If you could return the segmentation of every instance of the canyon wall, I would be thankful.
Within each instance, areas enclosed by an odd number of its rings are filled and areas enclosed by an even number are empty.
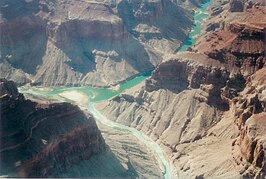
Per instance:
[[[109,102],[101,103],[96,107],[105,114],[110,119],[132,127],[135,127],[150,136],[153,140],[157,141],[166,152],[177,169],[179,177],[186,178],[192,178],[203,175],[210,178],[215,177],[234,177],[239,176],[237,169],[233,167],[234,163],[230,161],[230,150],[232,140],[231,137],[236,138],[238,130],[234,125],[232,121],[226,121],[223,117],[229,106],[221,97],[221,89],[225,87],[230,73],[225,69],[218,68],[219,63],[205,56],[199,56],[195,59],[190,58],[184,59],[183,56],[189,56],[194,54],[190,52],[184,52],[162,63],[156,68],[151,77],[145,83],[138,86],[112,99]],[[224,157],[217,157],[219,150],[223,150]],[[202,59],[202,62],[196,61]]]
[[[235,160],[238,165],[242,165],[243,169],[241,171],[245,177],[251,177],[255,176],[258,178],[264,178],[266,174],[266,142],[265,138],[266,134],[265,126],[266,114],[266,67],[257,72],[251,77],[249,79],[246,87],[237,98],[234,99],[232,103],[232,107],[234,111],[235,118],[234,119],[235,123],[240,130],[240,134],[238,138],[233,142],[233,147],[234,151],[233,155]]]
[[[84,114],[78,107],[67,103],[54,103],[50,104],[33,102],[25,99],[23,95],[18,92],[14,82],[1,79],[0,81],[1,123],[1,131],[0,135],[1,141],[0,149],[1,161],[1,175],[6,174],[12,177],[60,177],[68,169],[75,164],[81,161],[90,159],[91,157],[104,152],[107,148],[103,138],[92,116],[88,114]]]
[[[143,83],[106,102],[101,103],[96,107],[110,119],[135,128],[144,132],[159,144],[166,152],[176,168],[180,178],[265,178],[265,108],[265,82],[266,78],[265,67],[265,23],[263,19],[265,12],[265,5],[258,2],[251,3],[248,8],[245,3],[243,11],[235,8],[232,1],[218,1],[222,4],[221,17],[211,14],[205,22],[205,29],[199,38],[199,42],[188,51],[173,55],[159,64],[148,79]],[[219,22],[219,27],[212,29],[208,29],[213,22]],[[210,12],[220,11],[218,9],[211,9]]]
[[[135,1],[124,0],[120,1],[94,1],[60,0],[55,1],[41,0],[34,1],[20,0],[13,1],[4,1],[0,3],[1,14],[0,15],[0,43],[0,62],[1,76],[12,80],[21,85],[26,83],[30,83],[34,85],[55,86],[76,86],[85,85],[103,87],[118,83],[138,74],[152,70],[162,60],[164,55],[170,53],[174,53],[185,39],[193,23],[192,19],[193,15],[192,10],[186,10],[181,6],[193,6],[201,2],[194,3],[188,2],[186,5],[168,0],[145,1],[141,0]]]
[[[263,178],[265,175],[265,131],[264,127],[265,119],[265,80],[266,78],[265,67],[260,70],[254,75],[246,79],[240,76],[234,77],[230,77],[230,71],[216,67],[206,55],[204,63],[199,63],[200,59],[198,55],[194,62],[190,56],[190,60],[180,58],[184,56],[194,55],[190,52],[185,52],[171,59],[160,64],[153,73],[152,77],[146,80],[145,84],[141,84],[134,88],[106,102],[98,104],[97,108],[110,119],[129,126],[134,127],[150,136],[154,140],[158,142],[165,150],[176,167],[178,172],[179,176],[185,178],[201,176],[205,178],[233,178],[242,176]],[[257,78],[264,83],[251,83]]]
[[[211,58],[215,59],[221,62],[226,65],[228,69],[230,69],[232,75],[241,74],[246,77],[253,74],[264,66],[266,62],[265,53],[266,53],[265,44],[265,28],[266,30],[265,20],[266,6],[261,6],[256,3],[248,8],[240,12],[233,12],[228,13],[225,9],[221,16],[224,17],[219,20],[215,17],[211,17],[210,20],[211,21],[219,22],[220,29],[216,29],[215,31],[210,31],[201,37],[195,46],[193,51],[205,54]]]

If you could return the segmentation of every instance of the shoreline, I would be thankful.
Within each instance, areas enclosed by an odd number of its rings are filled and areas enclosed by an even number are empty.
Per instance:
[[[154,71],[155,67],[153,68],[148,70],[144,72],[140,72],[129,77],[125,78],[125,79],[112,84],[108,84],[103,86],[89,85],[83,85],[79,84],[75,86],[76,85],[62,85],[54,86],[36,85],[31,85],[31,83],[27,83],[23,85],[21,85],[17,88],[24,90],[31,89],[45,89],[45,88],[50,90],[50,91],[55,89],[66,88],[70,88],[68,89],[74,88],[76,89],[81,88],[85,88],[102,89],[108,89],[116,91],[120,89],[121,84],[125,83],[135,78],[143,76],[148,78],[149,77],[150,77],[152,72]]]
[[[62,86],[56,86],[52,87],[42,86],[26,86],[25,84],[25,88],[32,89],[37,91],[38,89],[42,93],[52,91],[56,89],[61,89],[65,88],[70,89],[56,94],[54,95],[63,98],[63,99],[72,101],[73,103],[77,105],[83,110],[89,111],[91,114],[96,115],[95,119],[101,123],[110,127],[116,126],[116,125],[120,126],[120,124],[108,119],[103,115],[102,115],[100,111],[97,107],[97,103],[90,103],[90,100],[92,97],[78,90],[80,88],[86,88],[103,89],[107,89],[115,91],[119,90],[121,86],[120,85],[140,76],[144,76],[148,77],[152,75],[145,75],[148,73],[146,72],[140,73],[132,76],[115,84],[108,84],[108,86],[68,86],[70,87]],[[158,150],[156,150],[159,144],[157,143],[140,131],[138,130],[139,134],[134,131],[137,129],[122,125],[124,126],[120,127],[122,129],[124,128],[132,133],[135,137],[139,138],[139,135],[142,141],[147,143],[151,142],[151,145],[145,144],[152,147],[150,148],[155,148],[154,153],[158,155],[158,163],[161,165],[160,168],[165,168],[161,171],[165,171],[166,169],[161,157],[156,151],[161,151],[165,153],[165,151],[160,145]],[[174,174],[178,175],[178,171],[175,171],[176,169],[167,154],[164,154],[164,158],[168,161],[167,167],[168,171],[166,173],[165,178],[167,178]],[[181,52],[182,46],[184,46],[186,41],[184,41],[178,49],[177,53]],[[191,33],[195,31],[195,28],[192,27],[191,31],[189,32],[188,37]],[[200,10],[197,14],[200,15],[201,13],[208,14]],[[201,33],[198,34],[191,37],[195,39],[195,36],[200,36]],[[125,91],[130,90],[135,87],[131,87]],[[97,116],[103,119],[97,119]],[[205,17],[200,21],[204,21]],[[26,90],[23,88],[24,86],[22,86],[22,90]],[[149,139],[150,141],[146,141]],[[108,100],[103,100],[106,101]]]
[[[86,110],[92,114],[95,118],[97,120],[104,125],[111,127],[117,127],[121,129],[124,129],[128,131],[134,136],[144,143],[150,149],[157,161],[160,166],[162,172],[167,179],[172,175],[172,171],[174,167],[173,167],[166,154],[163,150],[158,144],[143,133],[139,131],[136,129],[120,124],[108,119],[103,115],[102,116],[101,112],[96,109],[95,106],[96,103],[93,103],[89,101],[90,97],[86,94],[82,92],[75,90],[71,91],[65,91],[61,93],[58,94],[58,96],[65,98],[80,106],[82,110]]]
[[[74,90],[72,91],[65,91],[61,93],[57,94],[61,97],[68,99],[68,100],[72,101],[78,105],[83,106],[81,107],[85,107],[87,104],[89,100],[89,98],[85,93]]]

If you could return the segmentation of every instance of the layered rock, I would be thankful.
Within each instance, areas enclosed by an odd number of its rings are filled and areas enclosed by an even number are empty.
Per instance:
[[[266,68],[263,68],[250,78],[246,88],[239,97],[234,99],[233,106],[235,117],[235,122],[240,130],[241,130],[240,135],[233,143],[234,151],[234,158],[239,165],[242,165],[242,171],[243,175],[249,177],[264,178],[266,173],[266,166],[265,162],[266,154],[265,155],[266,149],[265,131],[266,111],[266,95],[265,91],[266,87]]]
[[[223,21],[223,29],[213,32],[209,33],[203,37],[201,39],[196,45],[195,48],[196,51],[207,55],[211,58],[215,59],[225,64],[232,74],[237,74],[241,73],[242,75],[247,76],[251,75],[264,66],[266,62],[265,55],[265,30],[266,26],[265,22],[262,17],[266,10],[265,6],[260,6],[257,8],[253,8],[247,11],[239,13],[239,18],[234,19],[235,15],[229,14]]]
[[[265,172],[264,165],[265,161],[264,154],[264,132],[256,133],[251,131],[264,131],[263,125],[264,113],[260,113],[265,109],[264,95],[265,88],[261,83],[266,80],[265,68],[257,72],[257,75],[245,79],[242,75],[230,76],[230,71],[221,63],[212,59],[207,56],[193,52],[185,52],[177,55],[169,60],[162,62],[154,71],[151,77],[142,84],[112,99],[108,102],[101,103],[96,107],[100,110],[110,119],[138,129],[144,132],[161,145],[169,155],[181,177],[232,178],[244,176],[251,177],[259,176],[264,178]],[[252,89],[257,85],[261,95],[251,91],[245,85],[246,81],[261,81],[257,83],[254,83]],[[256,115],[258,115],[260,123],[251,122],[244,125],[246,120],[256,121]],[[246,91],[249,96],[243,96],[242,100],[238,98]],[[247,119],[254,114],[254,119]],[[235,111],[239,116],[235,116]]]
[[[217,1],[213,1],[213,2],[208,9],[210,15],[205,22],[203,22],[204,26],[204,30],[208,32],[223,29],[225,24],[228,24],[234,21],[241,21],[248,22],[250,19],[254,22],[258,22],[259,25],[263,20],[263,14],[260,14],[261,12],[261,8],[265,8],[266,3],[262,0],[250,0],[246,1],[238,0],[219,0]],[[258,16],[259,13],[260,15]]]
[[[265,68],[265,44],[264,40],[265,23],[262,18],[265,11],[264,5],[254,1],[249,7],[245,2],[242,10],[235,9],[233,1],[219,1],[222,7],[213,6],[211,17],[207,19],[206,24],[216,21],[216,25],[209,26],[210,33],[204,32],[198,43],[188,52],[179,53],[173,57],[160,63],[154,71],[151,77],[142,84],[110,100],[97,106],[108,118],[143,131],[163,147],[173,162],[181,178],[226,178],[249,177],[265,178],[265,137],[264,130],[265,106],[264,83],[266,79]],[[244,11],[242,12],[229,12],[230,6],[232,11]]]
[[[83,160],[88,160],[93,156],[101,153],[106,150],[106,145],[96,124],[92,116],[85,114],[76,106],[66,103],[45,104],[33,102],[25,99],[23,95],[18,92],[14,82],[1,79],[0,82],[1,96],[0,100],[1,104],[1,131],[0,135],[1,139],[0,151],[1,157],[1,174],[8,174],[9,176],[36,177],[59,177],[68,169],[75,164]]]
[[[9,79],[13,79],[20,84],[24,84],[30,82],[35,85],[56,86],[64,85],[71,86],[83,85],[96,86],[108,86],[112,84],[116,84],[140,73],[152,70],[163,58],[164,54],[174,53],[185,39],[192,25],[192,11],[181,8],[183,4],[168,0],[146,1],[141,0],[135,1],[121,0],[123,1],[94,1],[60,0],[55,1],[41,0],[34,1],[20,0],[10,2],[6,0],[0,4],[1,12],[0,24],[1,32],[1,40],[0,63],[1,71],[0,75]],[[165,50],[161,50],[163,46]],[[17,73],[15,77],[13,73]]]
[[[140,86],[116,97],[112,99],[107,103],[101,104],[97,106],[108,118],[132,127],[135,127],[149,135],[152,139],[158,142],[166,151],[176,167],[178,172],[179,177],[195,177],[203,174],[213,177],[228,177],[229,175],[236,176],[238,172],[227,166],[226,161],[229,157],[227,154],[225,158],[219,160],[211,167],[207,164],[208,160],[202,158],[192,159],[194,155],[205,155],[195,149],[201,145],[214,146],[216,142],[220,141],[219,147],[222,144],[220,135],[226,135],[227,136],[223,141],[230,144],[230,137],[235,135],[231,127],[224,133],[221,129],[217,129],[221,134],[214,136],[209,131],[216,126],[222,118],[220,110],[213,105],[213,102],[218,100],[218,95],[212,92],[226,84],[223,78],[228,79],[229,73],[218,68],[216,68],[219,63],[205,57],[199,57],[203,62],[189,59],[182,59],[182,55],[193,55],[188,52],[177,56],[160,64],[153,73],[151,78],[146,80],[144,88]],[[227,172],[218,174],[213,171],[216,167]],[[203,172],[196,163],[201,163],[206,166]],[[203,77],[196,80],[195,77]],[[187,155],[191,155],[188,160]],[[227,127],[232,124],[226,124]],[[230,166],[234,164],[229,162]]]
[[[234,151],[233,149],[234,158],[237,164],[241,166],[242,166],[241,174],[246,177],[264,178],[265,176],[266,169],[265,160],[265,153],[266,149],[265,144],[266,140],[265,139],[265,125],[266,113],[264,112],[262,113],[253,115],[253,116],[249,118],[245,124],[243,129],[241,130],[240,137],[235,141],[233,143]]]
[[[198,99],[203,100],[209,104],[215,104],[221,107],[223,106],[223,102],[221,98],[221,88],[226,86],[230,73],[224,68],[222,64],[218,62],[203,55],[198,55],[195,59],[195,54],[190,52],[183,52],[185,53],[180,53],[173,58],[162,63],[155,69],[150,79],[146,80],[145,89],[149,92],[160,89],[166,89],[170,90],[174,92],[179,92],[184,90],[188,88],[201,89],[209,95],[207,99]]]

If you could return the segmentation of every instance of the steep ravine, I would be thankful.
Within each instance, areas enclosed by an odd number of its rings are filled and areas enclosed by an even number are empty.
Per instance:
[[[104,87],[119,83],[137,75],[151,70],[163,60],[164,55],[175,52],[186,38],[193,24],[193,16],[192,7],[194,7],[193,3],[179,3],[169,0],[162,0],[150,1],[138,0],[134,1],[124,0],[114,2],[110,0],[102,1],[56,0],[57,1],[41,0],[36,0],[32,1],[24,0],[1,1],[0,8],[0,77],[10,79],[21,85],[28,83],[33,85],[52,86],[81,86]],[[195,4],[201,3],[195,0]]]
[[[130,128],[123,125],[117,124],[119,123],[114,123],[108,120],[103,116],[96,110],[95,111],[94,107],[88,107],[89,111],[93,113],[99,121],[103,122],[105,125],[121,129],[121,130],[125,130],[134,135],[141,141],[146,145],[148,146],[149,150],[151,150],[153,154],[152,155],[156,156],[157,159],[160,164],[161,168],[160,170],[164,171],[164,175],[166,179],[171,177],[176,178],[177,176],[175,175],[179,174],[169,162],[167,157],[165,155],[161,148],[154,142],[143,134],[142,133],[143,131],[141,132],[133,128]],[[50,92],[41,91],[33,89],[27,90],[23,92],[50,96],[53,98],[60,98],[62,101],[62,98],[58,96],[54,96],[54,95],[59,94],[65,91],[69,91],[71,92],[72,90],[77,91],[83,92],[86,91],[86,88],[62,88],[58,90],[53,90]],[[99,93],[96,88],[95,90],[88,89],[88,93],[87,95],[91,96],[91,95],[96,97],[96,99],[98,94],[100,96],[102,95],[106,97],[100,97],[97,99],[102,99],[101,100],[110,98],[110,96],[101,93],[105,93],[99,89]],[[201,31],[197,31],[198,34]],[[119,89],[119,93],[122,92]],[[116,96],[116,93],[112,94]],[[198,28],[198,25],[195,27]],[[74,94],[71,96],[75,96]],[[70,98],[70,100],[74,100],[72,99]]]
[[[36,89],[25,90],[21,90],[27,97],[32,95],[39,99],[44,98],[55,100],[72,102],[80,106],[84,110],[88,110],[95,118],[99,122],[98,125],[103,133],[107,134],[103,136],[112,153],[111,157],[109,154],[103,154],[103,156],[99,156],[94,160],[95,164],[86,162],[81,165],[75,166],[75,169],[71,169],[67,172],[78,176],[87,177],[89,172],[84,171],[84,166],[92,166],[94,170],[92,177],[128,177],[132,174],[132,177],[162,178],[163,176],[168,179],[172,175],[177,175],[174,173],[170,173],[174,170],[170,165],[167,158],[161,148],[153,141],[144,134],[137,130],[109,120],[99,113],[94,107],[93,103],[88,99],[95,97],[96,94],[91,94],[89,95],[77,89],[68,89],[66,88],[64,92],[60,92],[47,90],[40,88],[34,88]],[[97,159],[102,160],[105,155],[107,159],[117,157],[117,160],[121,163],[124,168],[124,172],[120,171],[110,160],[105,162],[110,163],[111,167],[104,165],[109,172],[105,172],[95,166],[99,165]],[[122,144],[122,150],[120,147]],[[131,171],[133,167],[133,172]]]
[[[1,168],[0,172],[1,176],[18,177],[63,177],[108,178],[144,178],[162,178],[163,174],[152,151],[128,131],[110,127],[98,123],[100,130],[99,130],[92,116],[86,112],[81,111],[77,106],[66,103],[59,103],[60,100],[70,102],[66,98],[58,97],[53,99],[47,95],[32,93],[19,94],[13,82],[2,79],[1,82],[1,96],[0,100],[1,104],[1,146],[0,150],[1,160]],[[47,89],[41,92],[47,92]]]
[[[233,1],[227,2],[224,10],[225,14],[220,19],[221,28],[202,34],[199,40],[189,51],[176,54],[159,64],[150,77],[143,83],[107,101],[97,104],[96,108],[111,120],[133,127],[145,133],[162,146],[170,157],[178,171],[181,178],[239,178],[243,177],[252,178],[265,178],[266,171],[265,166],[265,120],[265,81],[266,77],[265,68],[265,43],[264,38],[266,25],[263,19],[265,12],[265,5],[250,1],[250,6],[240,11],[231,9],[235,7]],[[208,18],[206,22],[213,22]],[[211,15],[211,20],[216,15]]]
[[[107,101],[97,104],[96,108],[104,114],[107,118],[128,126],[133,127],[145,133],[162,146],[170,157],[178,171],[180,178],[193,178],[197,176],[203,176],[207,178],[237,178],[242,176],[263,178],[265,175],[265,141],[263,137],[265,134],[264,126],[265,120],[265,80],[266,78],[265,67],[260,70],[249,79],[244,90],[240,88],[238,90],[230,84],[238,85],[244,85],[241,78],[229,79],[230,72],[213,66],[209,67],[212,63],[211,59],[204,64],[187,60],[181,60],[177,58],[167,61],[160,65],[153,73],[152,77],[146,81],[145,85],[141,84]],[[180,65],[184,71],[180,70]]]
[[[75,164],[81,161],[90,159],[91,157],[106,151],[107,147],[101,134],[92,116],[83,112],[76,106],[66,103],[54,103],[50,104],[30,101],[25,98],[17,89],[14,82],[0,79],[0,83],[1,131],[0,135],[1,139],[0,152],[1,157],[0,170],[1,175],[7,175],[10,177],[58,177]]]

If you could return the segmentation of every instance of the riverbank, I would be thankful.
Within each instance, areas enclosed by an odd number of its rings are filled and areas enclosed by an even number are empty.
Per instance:
[[[150,76],[144,75],[142,76],[138,76],[127,81],[110,89],[99,89],[88,87],[78,87],[62,88],[54,89],[50,91],[42,90],[27,90],[35,93],[45,95],[59,99],[69,102],[69,100],[78,105],[84,110],[85,109],[89,111],[97,120],[99,122],[103,125],[110,127],[115,130],[126,131],[138,138],[138,139],[150,149],[157,160],[160,166],[161,170],[164,174],[164,178],[170,179],[173,173],[177,173],[174,168],[169,161],[169,158],[165,154],[163,150],[157,143],[141,132],[134,128],[128,127],[118,123],[112,121],[108,119],[99,112],[94,106],[95,102],[104,101],[116,96],[125,91],[133,88],[137,85],[141,83]],[[189,47],[193,45],[196,41],[198,36],[201,32],[201,23],[198,21],[205,17],[199,15],[204,11],[199,11],[201,12],[195,14],[195,27],[192,29],[189,37],[187,43],[185,42],[180,49],[180,51],[185,50]],[[203,10],[210,4],[205,4]],[[171,178],[176,178],[178,177],[176,176]],[[196,19],[197,17],[200,19]]]
[[[60,96],[64,98],[66,98],[72,101],[80,106],[85,107],[88,102],[89,98],[85,93],[77,91],[73,90],[75,91],[65,91],[61,93],[57,94]]]
[[[73,91],[67,91],[57,94],[60,96],[72,101],[76,104],[80,106],[83,110],[85,109],[89,111],[95,118],[97,120],[102,124],[113,128],[117,130],[127,131],[134,135],[134,136],[138,138],[139,141],[142,141],[153,154],[157,160],[160,167],[163,172],[165,178],[167,179],[171,178],[171,170],[174,170],[167,158],[166,155],[157,143],[141,132],[136,129],[128,127],[118,123],[109,120],[104,116],[96,109],[95,110],[94,103],[90,101],[89,100],[89,95],[88,97],[85,93],[75,90]],[[86,108],[85,105],[87,102],[88,106]]]

